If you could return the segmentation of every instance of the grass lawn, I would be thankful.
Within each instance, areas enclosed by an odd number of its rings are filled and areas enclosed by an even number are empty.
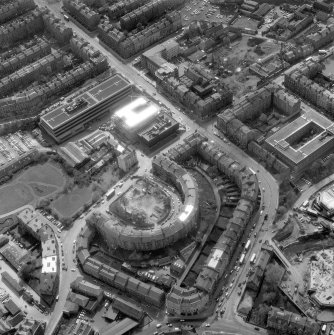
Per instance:
[[[35,196],[39,197],[43,197],[48,195],[56,191],[57,191],[58,187],[47,185],[36,183],[28,183],[28,184],[31,188],[32,189]]]
[[[29,187],[21,183],[5,186],[0,188],[0,216],[14,210],[27,204],[28,204],[34,200],[34,197]]]
[[[37,165],[29,168],[23,172],[19,179],[20,181],[27,182],[32,183],[30,182],[40,183],[62,187],[65,182],[65,178],[61,170],[54,165],[49,163],[45,163],[47,164]]]
[[[84,187],[82,188],[75,188],[67,194],[62,195],[52,203],[51,207],[56,211],[59,216],[64,218],[71,217],[78,211],[83,207],[83,205],[90,202],[92,198],[92,192],[91,187]]]
[[[63,187],[66,182],[66,178],[61,169],[54,165],[49,163],[32,166],[22,171],[17,178],[0,188],[0,215],[2,215],[28,204],[33,203],[39,199],[59,190]]]

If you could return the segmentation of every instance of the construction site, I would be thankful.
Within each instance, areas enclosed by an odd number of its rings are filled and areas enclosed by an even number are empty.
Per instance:
[[[110,205],[109,210],[119,218],[119,224],[127,224],[140,227],[153,227],[158,224],[166,218],[170,212],[172,204],[180,202],[177,196],[167,193],[147,178],[138,178],[135,182],[123,195]]]

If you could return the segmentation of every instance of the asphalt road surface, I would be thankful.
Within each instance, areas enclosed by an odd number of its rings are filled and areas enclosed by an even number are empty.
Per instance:
[[[242,164],[253,169],[257,175],[263,195],[261,202],[261,209],[264,205],[263,215],[259,218],[256,229],[259,231],[264,219],[264,215],[268,213],[268,220],[263,224],[270,226],[275,216],[278,203],[278,186],[277,182],[269,172],[260,164],[250,157],[242,150],[229,141],[225,142],[219,138],[214,133],[215,131],[211,124],[204,128],[177,109],[170,101],[156,91],[155,85],[147,79],[129,63],[127,65],[115,55],[109,52],[101,45],[96,37],[87,34],[71,21],[65,23],[71,27],[76,34],[83,37],[97,49],[107,56],[111,67],[113,67],[120,73],[134,84],[141,87],[150,95],[161,102],[172,111],[174,117],[187,126],[187,131],[182,134],[178,139],[165,147],[163,151],[166,151],[191,133],[196,130],[201,131],[212,141],[216,143],[227,153]],[[75,221],[70,230],[62,234],[62,239],[66,264],[69,271],[63,271],[60,280],[60,286],[59,299],[52,314],[52,318],[47,327],[46,334],[51,334],[62,312],[71,281],[75,279],[78,274],[76,269],[75,273],[70,270],[76,266],[73,261],[72,246],[81,228],[85,224],[84,219]],[[232,334],[258,334],[259,332],[236,316],[235,309],[238,301],[235,288],[226,303],[226,311],[222,320],[215,321],[211,326],[210,330],[217,330],[231,333]],[[43,0],[36,0],[36,3],[42,6],[46,6],[58,17],[63,19],[60,2],[48,3]],[[263,238],[259,233],[256,238],[252,238],[253,250],[248,253],[248,257],[254,252],[258,252],[261,246],[258,240]],[[235,282],[233,287],[237,287],[237,285],[245,279],[245,275],[247,271],[247,262]],[[142,334],[152,334],[156,331],[155,322],[153,324],[140,332]],[[208,331],[208,328],[201,328],[197,330],[199,334],[204,330]]]

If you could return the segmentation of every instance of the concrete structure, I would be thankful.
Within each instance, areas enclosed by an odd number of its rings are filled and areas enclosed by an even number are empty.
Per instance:
[[[267,322],[267,327],[274,330],[288,334],[295,334],[297,333],[303,335],[311,335],[318,334],[320,330],[320,325],[316,322],[310,318],[302,317],[300,315],[284,310],[275,307],[271,307],[271,309],[269,312]]]
[[[322,27],[320,31],[306,35],[303,45],[284,52],[283,57],[288,63],[293,63],[299,60],[307,57],[314,53],[314,51],[320,48],[325,46],[330,43],[334,40],[334,25],[332,24]]]
[[[198,133],[197,132],[185,139],[184,143],[177,146],[169,151],[169,157],[177,162],[181,162],[196,154],[200,155],[204,160],[217,167],[219,171],[230,178],[237,184],[241,191],[241,197],[227,225],[226,229],[221,235],[213,248],[196,280],[195,287],[185,289],[175,286],[167,296],[166,304],[168,312],[174,315],[194,315],[204,310],[210,296],[214,291],[218,282],[225,272],[227,266],[233,254],[235,248],[251,216],[256,203],[259,190],[256,176],[249,170],[220,151],[218,147],[209,143],[206,137]]]
[[[0,9],[0,24],[2,24],[8,21],[9,21],[15,17],[35,8],[35,4],[33,0],[16,0],[12,1],[9,1],[1,4]]]
[[[310,261],[309,270],[309,278],[308,293],[317,304],[322,308],[333,308],[334,304],[334,298],[332,294],[331,287],[332,287],[331,282],[334,274],[333,269],[333,256],[334,254],[332,249],[324,249],[326,250],[317,251],[314,255],[314,259]]]
[[[19,326],[15,334],[16,335],[44,335],[45,327],[45,323],[40,321],[34,320],[27,318],[19,325]]]
[[[46,13],[43,13],[43,20],[45,27],[46,31],[50,33],[60,44],[67,44],[70,40],[72,38],[73,32],[71,28],[67,27],[63,21],[59,18],[55,17],[52,13],[48,12],[44,12]]]
[[[54,299],[58,289],[59,271],[58,246],[53,230],[50,226],[51,224],[44,216],[30,209],[26,209],[21,212],[18,215],[19,224],[22,229],[33,236],[37,240],[41,241],[42,255],[42,267],[40,279],[40,292],[42,296],[50,302]]]
[[[147,146],[151,147],[164,139],[178,130],[179,124],[172,117],[161,111],[159,107],[143,97],[138,97],[138,98],[130,102],[118,110],[114,114],[114,121],[117,126],[117,131],[127,138],[133,143],[140,141]]]
[[[143,97],[139,97],[122,107],[114,113],[114,119],[115,123],[123,134],[129,138],[134,139],[141,130],[149,124],[152,123],[159,113],[159,107],[150,101]]]
[[[32,46],[22,50],[22,51],[8,58],[1,62],[0,67],[0,74],[2,77],[11,73],[17,70],[21,67],[51,53],[51,46],[46,40],[42,39],[38,39],[36,44]]]
[[[73,142],[69,142],[64,146],[60,147],[58,152],[60,156],[64,159],[66,163],[73,167],[77,167],[82,165],[86,163],[90,158],[89,157],[77,144]]]
[[[93,214],[87,219],[90,224],[94,226],[110,247],[114,248],[118,247],[129,250],[154,250],[159,249],[171,244],[184,237],[196,227],[198,214],[198,204],[197,183],[187,171],[174,162],[163,156],[157,156],[152,163],[153,173],[166,182],[173,185],[181,195],[182,204],[179,209],[174,209],[172,215],[168,215],[164,221],[160,222],[149,229],[142,228],[139,226],[134,226],[122,221],[120,217],[116,215],[111,217],[107,217],[102,214]]]
[[[146,24],[151,21],[161,16],[165,11],[179,7],[180,5],[184,3],[184,0],[154,0],[137,8],[130,12],[128,12],[120,18],[120,25],[123,30],[130,31],[134,29],[139,24]]]
[[[246,287],[256,292],[258,292],[259,289],[262,282],[265,271],[266,268],[270,260],[272,255],[271,254],[268,250],[264,249],[262,249],[256,260],[256,262],[252,269],[252,271],[250,275],[247,280]]]
[[[323,190],[317,195],[316,200],[317,205],[321,208],[325,210],[328,216],[332,216],[334,213],[334,190],[333,185],[332,185],[327,188],[328,189]]]
[[[55,51],[32,63],[25,66],[3,78],[0,81],[0,97],[3,97],[9,94],[12,90],[16,90],[22,85],[26,85],[32,82],[37,79],[44,74],[49,74],[57,69],[61,69],[63,66],[63,54],[59,51]]]
[[[214,84],[214,78],[198,65],[192,65],[187,68],[182,76],[174,76],[174,70],[166,72],[164,68],[159,68],[154,72],[159,86],[170,95],[175,98],[193,111],[198,118],[203,119],[214,116],[218,111],[231,104],[233,100],[233,95],[227,86]],[[147,63],[152,65],[152,61],[148,60]],[[163,63],[164,67],[167,64]]]
[[[156,118],[153,123],[149,125],[138,134],[139,139],[145,146],[152,147],[163,141],[165,139],[171,136],[176,135],[176,133],[179,128],[179,123],[172,117],[166,113],[161,112]]]
[[[128,294],[132,297],[141,301],[142,302],[144,301],[157,307],[161,306],[164,300],[165,296],[164,292],[152,285],[147,284],[112,267],[103,263],[100,261],[91,257],[88,251],[89,245],[95,234],[95,229],[89,226],[86,226],[77,239],[77,255],[79,262],[83,268],[84,272]]]
[[[70,335],[93,335],[95,332],[94,328],[92,328],[92,326],[82,320],[78,320],[78,322],[76,322],[74,327],[71,327],[71,331],[66,334]]]
[[[66,104],[42,116],[40,120],[40,126],[47,133],[58,143],[62,142],[67,139],[84,130],[87,124],[88,123],[110,110],[111,106],[122,99],[130,93],[131,89],[131,85],[128,81],[118,74],[116,74],[88,91],[78,96],[74,102]]]
[[[136,152],[135,150],[124,149],[124,150],[117,158],[118,165],[121,170],[125,172],[127,172],[134,166],[138,163]]]
[[[248,94],[232,107],[226,110],[218,116],[217,124],[217,128],[223,132],[229,137],[246,148],[250,142],[256,140],[261,136],[263,136],[263,130],[261,132],[248,126],[247,123],[257,119],[264,113],[273,107],[279,110],[284,115],[289,116],[300,113],[300,101],[284,90],[275,85],[270,84],[252,93]]]
[[[33,11],[30,11],[0,26],[0,41],[1,45],[10,45],[13,43],[26,38],[40,32],[44,29],[44,25],[42,15],[42,11],[38,9],[34,9]]]
[[[290,72],[285,75],[284,81],[284,85],[289,89],[300,96],[306,99],[316,106],[323,109],[329,113],[334,115],[334,95],[328,90],[316,83],[312,80],[316,75],[322,72],[323,68],[323,64],[319,62],[315,59],[311,58],[299,64],[297,68]]]
[[[83,2],[85,1],[77,0],[63,0],[63,5],[67,12],[71,15],[87,28],[90,30],[92,30],[96,29],[99,23],[100,19],[100,15],[96,11],[89,7]]]
[[[140,322],[143,318],[145,313],[144,312],[141,307],[136,304],[135,303],[123,298],[124,297],[116,296],[113,300],[112,307],[125,315]]]
[[[112,5],[108,7],[108,16],[112,19],[117,19],[127,13],[129,13],[141,6],[149,2],[149,0],[123,0],[112,4]]]
[[[1,273],[2,281],[8,285],[8,286],[14,290],[16,294],[21,295],[23,291],[23,289],[22,285],[19,284],[16,279],[15,279],[6,271],[5,271]]]
[[[99,24],[98,29],[100,40],[121,55],[124,58],[128,58],[173,33],[182,27],[181,13],[177,12],[172,12],[167,14],[160,20],[146,27],[142,30],[138,32],[134,32],[126,35],[120,30],[114,26],[111,22],[105,21]]]
[[[306,5],[302,5],[304,6],[299,7],[297,11],[296,11],[291,15],[286,18],[282,17],[276,21],[274,25],[270,27],[270,31],[266,34],[269,37],[275,38],[282,41],[286,41],[290,39],[299,33],[312,23],[313,23],[313,13],[309,10],[304,10],[307,9]]]
[[[265,140],[264,147],[268,150],[272,152],[295,172],[300,172],[308,167],[319,158],[322,157],[330,152],[334,146],[334,123],[320,114],[312,110],[308,110],[298,118],[284,126],[279,130]]]

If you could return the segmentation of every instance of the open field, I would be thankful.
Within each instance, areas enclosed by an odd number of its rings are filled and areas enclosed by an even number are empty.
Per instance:
[[[30,188],[26,185],[21,183],[17,183],[17,184],[5,186],[0,189],[0,216],[14,210],[27,204],[28,204],[34,200],[34,197]]]
[[[22,174],[19,178],[20,181],[27,182],[32,182],[41,183],[49,185],[59,186],[59,187],[64,185],[64,176],[60,170],[55,166],[49,163],[47,163],[42,165],[38,165],[28,169],[22,173]]]
[[[19,174],[19,176],[6,185],[0,188],[0,215],[3,215],[9,212],[28,204],[31,204],[40,199],[60,190],[62,188],[66,181],[65,177],[59,168],[49,163],[39,165],[30,167]]]
[[[53,202],[51,206],[60,217],[68,218],[73,216],[87,203],[91,202],[92,196],[92,192],[91,187],[84,187],[82,188],[75,188],[68,193],[61,195],[58,199]]]
[[[56,191],[58,188],[54,186],[40,184],[38,183],[29,183],[28,185],[30,186],[33,191],[34,195],[38,197],[43,197],[48,195]]]

